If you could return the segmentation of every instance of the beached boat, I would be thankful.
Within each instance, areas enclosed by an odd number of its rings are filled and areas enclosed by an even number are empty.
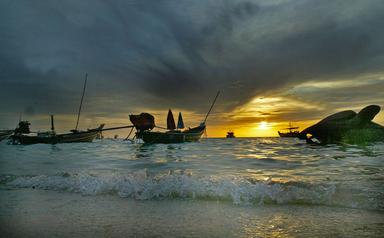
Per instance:
[[[9,137],[13,134],[14,130],[0,130],[0,141],[1,141],[8,138]]]
[[[147,113],[143,113],[139,115],[130,115],[130,119],[137,131],[136,136],[137,139],[142,139],[146,143],[173,143],[194,142],[200,140],[201,136],[203,135],[206,128],[206,121],[217,99],[219,92],[218,92],[203,122],[198,126],[192,128],[184,129],[184,125],[181,113],[179,113],[177,128],[174,120],[173,115],[171,110],[169,110],[167,118],[167,127],[165,132],[157,131],[152,131],[152,129],[156,127],[153,116]]]
[[[289,130],[286,132],[282,132],[278,131],[279,136],[282,137],[298,137],[300,132],[299,130],[296,130],[300,128],[298,127],[293,127],[291,123],[289,123],[289,127],[284,129]]]

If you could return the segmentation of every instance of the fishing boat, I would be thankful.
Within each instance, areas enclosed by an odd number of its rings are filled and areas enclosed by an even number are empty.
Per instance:
[[[293,127],[290,121],[288,129],[287,127],[286,129],[285,127],[285,130],[289,130],[286,132],[282,132],[278,131],[279,136],[282,137],[298,137],[300,133],[299,128],[300,127]]]
[[[201,136],[203,135],[206,128],[206,121],[220,93],[218,92],[211,106],[202,123],[198,126],[191,128],[185,129],[181,113],[179,113],[177,128],[176,126],[173,115],[171,110],[168,111],[167,122],[167,128],[162,128],[168,130],[164,132],[158,131],[152,131],[156,126],[154,121],[154,117],[148,113],[143,113],[139,115],[130,115],[130,119],[137,131],[136,134],[136,138],[141,139],[146,143],[154,144],[155,143],[173,143],[194,142],[200,140]]]
[[[9,137],[13,134],[14,130],[0,130],[0,141],[1,141],[8,138]]]
[[[199,126],[182,131],[180,130],[173,130],[164,132],[152,131],[147,131],[137,132],[137,138],[141,139],[146,143],[151,143],[149,144],[158,143],[165,143],[163,144],[173,143],[194,142],[200,140],[200,139],[204,132],[206,128],[205,124],[204,124],[199,125]]]
[[[101,124],[99,127],[82,131],[78,130],[79,120],[87,82],[87,78],[88,74],[85,74],[85,78],[83,90],[80,104],[77,116],[77,120],[75,128],[68,133],[60,134],[55,133],[54,121],[54,117],[55,116],[51,115],[51,130],[46,132],[42,132],[32,133],[29,128],[30,124],[28,121],[20,121],[17,128],[14,130],[14,134],[10,138],[13,144],[35,144],[39,143],[52,144],[63,143],[86,142],[92,142],[103,130],[104,124]],[[115,129],[117,128],[109,128],[109,130]]]
[[[227,138],[235,138],[234,132],[232,131],[228,131],[226,137]]]
[[[53,115],[51,115],[51,131],[43,132],[39,132],[31,134],[30,132],[24,133],[27,131],[22,131],[19,129],[25,127],[25,121],[19,122],[19,124],[15,131],[19,131],[10,137],[13,144],[20,144],[24,145],[41,143],[46,144],[68,143],[83,142],[92,142],[96,137],[102,130],[105,124],[102,124],[98,127],[93,129],[89,129],[85,131],[72,130],[70,133],[56,134],[54,128]]]

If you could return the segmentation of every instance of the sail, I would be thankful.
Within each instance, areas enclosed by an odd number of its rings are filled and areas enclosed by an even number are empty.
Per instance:
[[[183,119],[180,111],[178,117],[177,129],[184,129],[184,124]]]
[[[167,129],[172,130],[176,129],[175,121],[171,110],[169,109],[168,115],[167,118]]]

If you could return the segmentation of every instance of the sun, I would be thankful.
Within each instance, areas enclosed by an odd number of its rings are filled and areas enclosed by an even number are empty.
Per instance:
[[[266,121],[262,121],[261,123],[260,121],[258,128],[261,130],[267,130],[269,126],[267,122]]]

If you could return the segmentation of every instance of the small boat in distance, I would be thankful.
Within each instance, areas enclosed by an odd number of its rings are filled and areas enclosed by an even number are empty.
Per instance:
[[[279,136],[282,137],[298,137],[300,132],[299,130],[296,130],[300,128],[298,127],[293,127],[290,121],[288,129],[287,127],[286,129],[285,127],[286,130],[290,130],[286,132],[282,132],[278,131]]]
[[[228,131],[226,137],[227,138],[235,138],[234,132],[232,131]]]

